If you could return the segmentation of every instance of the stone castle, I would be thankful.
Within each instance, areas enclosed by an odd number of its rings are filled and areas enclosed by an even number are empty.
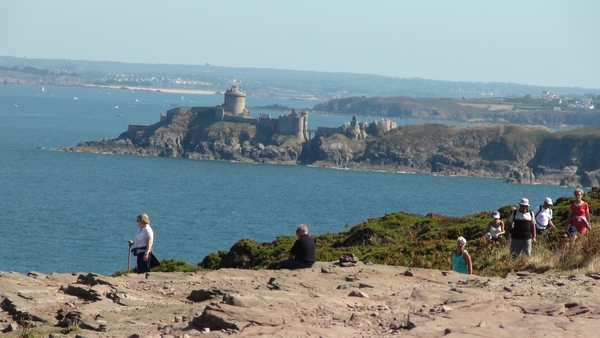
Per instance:
[[[240,87],[234,85],[224,93],[224,103],[220,105],[212,107],[182,107],[171,109],[165,114],[161,114],[160,120],[161,122],[169,118],[182,113],[183,111],[192,110],[205,114],[212,114],[217,121],[221,121],[243,123],[248,123],[284,135],[293,135],[301,142],[305,142],[309,140],[310,136],[308,128],[308,112],[304,111],[296,112],[293,108],[291,113],[287,115],[283,114],[277,118],[273,118],[268,114],[261,114],[255,118],[251,117],[250,112],[246,107],[245,102],[246,95]],[[357,140],[364,139],[369,135],[379,136],[388,131],[397,127],[396,123],[386,119],[382,119],[373,123],[359,122],[355,115],[351,122],[335,128],[329,127],[319,127],[316,131],[316,135],[330,136],[335,133],[343,134],[349,138]],[[133,132],[142,130],[149,125],[130,124],[127,132]]]
[[[268,114],[261,114],[256,118],[250,117],[250,111],[246,108],[245,103],[246,94],[242,91],[240,87],[234,85],[224,93],[224,104],[213,107],[192,107],[195,111],[206,113],[213,113],[216,120],[230,122],[247,123],[276,132],[283,135],[294,135],[299,141],[304,142],[309,140],[308,125],[308,113],[305,111],[298,113],[294,110],[288,115],[280,115],[279,118],[273,118]],[[180,114],[182,110],[179,108],[168,110],[167,114],[161,114],[161,121],[162,121],[174,115]],[[129,125],[128,131],[133,131],[147,127],[142,125]]]

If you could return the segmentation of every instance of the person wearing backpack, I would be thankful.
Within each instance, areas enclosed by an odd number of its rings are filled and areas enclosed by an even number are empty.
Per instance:
[[[510,253],[512,259],[517,259],[520,255],[522,253],[528,256],[531,256],[532,243],[536,243],[536,230],[534,213],[529,208],[530,204],[528,198],[522,198],[519,204],[519,208],[514,210],[509,216],[506,222],[506,232],[510,234],[511,239],[510,244]]]
[[[553,203],[551,198],[547,197],[544,201],[544,204],[539,206],[535,211],[535,215],[536,233],[540,235],[545,235],[549,227],[556,228],[552,221],[553,213],[551,207]]]

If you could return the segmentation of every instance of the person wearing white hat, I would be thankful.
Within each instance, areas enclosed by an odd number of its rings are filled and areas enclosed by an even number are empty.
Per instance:
[[[506,232],[510,234],[510,251],[512,259],[517,259],[522,253],[530,257],[531,253],[532,243],[536,243],[536,236],[535,217],[533,213],[529,208],[530,204],[528,198],[522,198],[519,204],[519,208],[514,210],[507,219],[506,224]]]
[[[553,213],[551,207],[553,205],[552,198],[548,197],[544,199],[544,204],[539,206],[536,210],[535,213],[536,233],[540,235],[545,235],[547,231],[548,227],[556,228],[552,221]]]
[[[502,235],[505,234],[504,222],[500,220],[500,214],[497,210],[492,213],[492,221],[489,222],[486,229],[486,236],[488,239],[498,243],[500,243],[502,239]]]
[[[451,260],[451,270],[461,273],[468,274],[472,274],[472,265],[471,258],[468,252],[463,248],[466,244],[466,239],[461,236],[457,238],[457,248],[453,252]]]

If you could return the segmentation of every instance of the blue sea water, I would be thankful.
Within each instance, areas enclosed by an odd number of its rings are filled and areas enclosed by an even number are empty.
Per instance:
[[[572,189],[548,185],[510,185],[499,179],[491,179],[340,170],[317,167],[271,165],[118,155],[59,152],[58,148],[105,137],[116,138],[131,123],[156,123],[160,114],[178,105],[209,106],[223,103],[222,96],[161,93],[82,88],[39,87],[0,85],[0,233],[3,240],[0,249],[0,270],[22,272],[95,272],[107,275],[127,267],[127,241],[137,233],[136,214],[148,212],[156,236],[155,249],[158,257],[181,259],[196,265],[210,252],[229,249],[239,238],[270,241],[281,235],[293,235],[296,225],[306,223],[311,234],[339,232],[368,218],[402,210],[406,212],[424,214],[431,212],[457,216],[517,203],[521,197],[529,197],[534,204],[546,197],[570,196]],[[248,97],[247,105],[251,107],[277,103],[298,109],[313,106],[308,102]],[[335,126],[348,121],[350,117],[309,115],[309,129],[320,125]],[[422,121],[396,121],[400,123],[416,123]]]

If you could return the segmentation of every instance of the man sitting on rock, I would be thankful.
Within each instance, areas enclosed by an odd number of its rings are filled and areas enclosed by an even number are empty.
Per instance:
[[[279,263],[279,269],[289,269],[291,270],[305,268],[310,268],[314,264],[316,255],[316,246],[314,241],[308,234],[308,229],[306,225],[302,224],[297,227],[296,232],[297,239],[291,249],[287,260],[284,260]]]

